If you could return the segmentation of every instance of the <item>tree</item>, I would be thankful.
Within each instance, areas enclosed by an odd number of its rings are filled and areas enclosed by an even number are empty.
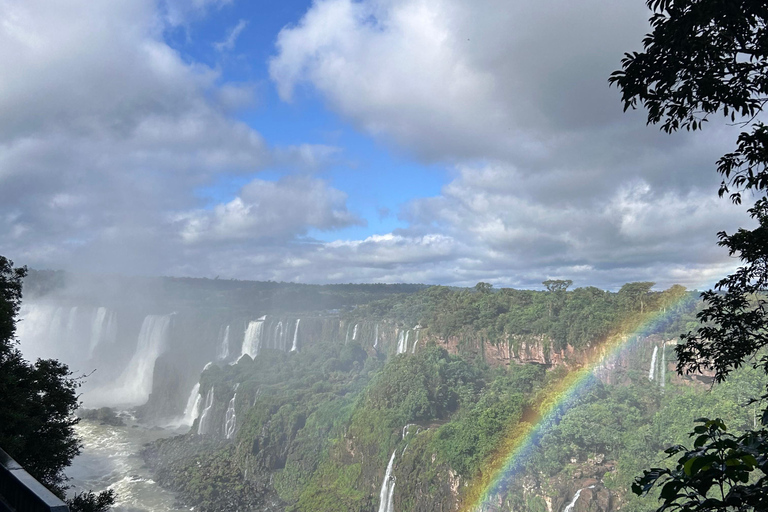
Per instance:
[[[655,284],[654,282],[634,282],[632,283],[627,283],[622,286],[618,293],[625,309],[631,311],[635,311],[639,306],[640,314],[644,313],[650,291]]]
[[[757,352],[768,344],[765,292],[768,279],[768,127],[760,120],[768,97],[768,3],[761,0],[647,0],[647,4],[653,13],[650,19],[652,30],[643,40],[644,51],[625,54],[621,69],[611,75],[609,82],[620,87],[625,110],[641,105],[647,109],[647,121],[669,133],[682,129],[698,131],[712,114],[720,114],[745,128],[737,138],[735,150],[721,157],[715,166],[722,179],[718,195],[729,195],[733,203],[740,204],[743,193],[750,192],[757,198],[747,212],[759,225],[753,230],[741,229],[730,235],[720,231],[718,243],[740,258],[742,266],[702,295],[706,307],[698,314],[701,326],[683,336],[684,343],[677,346],[679,374],[713,369],[717,382],[724,380],[733,369],[750,362],[768,372],[768,358],[757,359]],[[766,470],[767,431],[763,429],[748,432],[739,437],[728,434],[722,421],[704,419],[690,435],[695,438],[693,449],[678,446],[668,450],[670,457],[683,453],[674,470],[654,468],[644,474],[633,488],[636,493],[648,492],[653,486],[662,484],[660,510],[671,508],[682,510],[757,510],[768,501],[768,482],[763,478],[749,480],[755,468]],[[763,415],[763,426],[768,425],[767,409]]]
[[[80,451],[81,444],[72,427],[79,421],[73,414],[79,404],[76,390],[80,384],[79,379],[73,378],[66,365],[54,360],[39,360],[33,364],[25,361],[15,343],[16,317],[19,311],[22,293],[22,280],[26,274],[26,268],[14,268],[12,262],[0,255],[0,398],[0,446],[33,476],[60,497],[64,497],[66,486],[66,478],[63,471]],[[72,512],[96,512],[107,510],[114,502],[114,491],[106,491],[97,495],[89,492],[77,495],[69,502]]]

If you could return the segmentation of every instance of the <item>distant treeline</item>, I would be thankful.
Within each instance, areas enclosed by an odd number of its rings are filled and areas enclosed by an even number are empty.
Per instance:
[[[420,326],[429,328],[430,333],[442,337],[467,335],[482,336],[494,344],[530,336],[546,336],[558,350],[568,345],[579,348],[628,326],[632,329],[644,319],[654,316],[653,333],[674,335],[687,330],[688,322],[694,322],[699,292],[692,292],[679,285],[675,285],[664,291],[652,291],[653,282],[626,283],[618,292],[609,292],[593,287],[577,288],[569,292],[570,281],[562,280],[544,281],[547,291],[504,289],[494,290],[489,283],[478,283],[473,289],[458,289],[441,286],[434,286],[407,296],[393,296],[361,306],[349,314],[350,320],[390,320],[408,327]]]
[[[132,300],[144,302],[148,300],[174,309],[195,308],[256,312],[260,313],[322,311],[350,308],[393,295],[409,294],[425,289],[428,285],[418,284],[342,284],[316,285],[279,282],[197,278],[153,277],[77,274],[62,271],[40,270],[30,270],[24,281],[24,295],[26,299],[36,299],[52,294],[83,302],[102,301],[99,305]]]

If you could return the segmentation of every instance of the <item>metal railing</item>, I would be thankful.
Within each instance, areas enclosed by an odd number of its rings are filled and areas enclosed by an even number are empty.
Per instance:
[[[0,448],[0,512],[69,512],[67,505],[28,473],[4,451]]]

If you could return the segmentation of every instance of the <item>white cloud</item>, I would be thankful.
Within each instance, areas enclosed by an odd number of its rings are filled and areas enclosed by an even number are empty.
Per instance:
[[[220,241],[251,241],[278,237],[282,239],[305,234],[309,228],[328,230],[364,223],[346,209],[346,194],[329,187],[322,180],[305,177],[289,177],[276,182],[254,180],[244,187],[239,196],[227,203],[217,205],[212,211],[200,210],[183,214],[175,219],[183,225],[181,236],[186,243],[194,243]]]
[[[214,48],[220,52],[226,51],[230,51],[234,49],[237,39],[245,28],[248,26],[248,20],[241,19],[229,32],[226,38],[222,41],[213,44]]]

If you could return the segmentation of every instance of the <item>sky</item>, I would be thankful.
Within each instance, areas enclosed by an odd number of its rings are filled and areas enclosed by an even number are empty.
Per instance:
[[[718,230],[732,231],[747,222],[745,210],[717,197],[716,159],[734,146],[737,128],[715,121],[702,132],[667,135],[645,122],[644,111],[623,113],[619,91],[606,82],[626,51],[640,50],[650,14],[642,0],[503,0],[156,0],[66,1],[0,0],[0,253],[19,265],[84,272],[330,283],[407,282],[467,286],[483,281],[498,287],[541,288],[545,279],[572,279],[575,285],[615,290],[628,281],[654,281],[660,290],[676,283],[695,289],[709,286],[734,268],[737,261],[716,245]]]

